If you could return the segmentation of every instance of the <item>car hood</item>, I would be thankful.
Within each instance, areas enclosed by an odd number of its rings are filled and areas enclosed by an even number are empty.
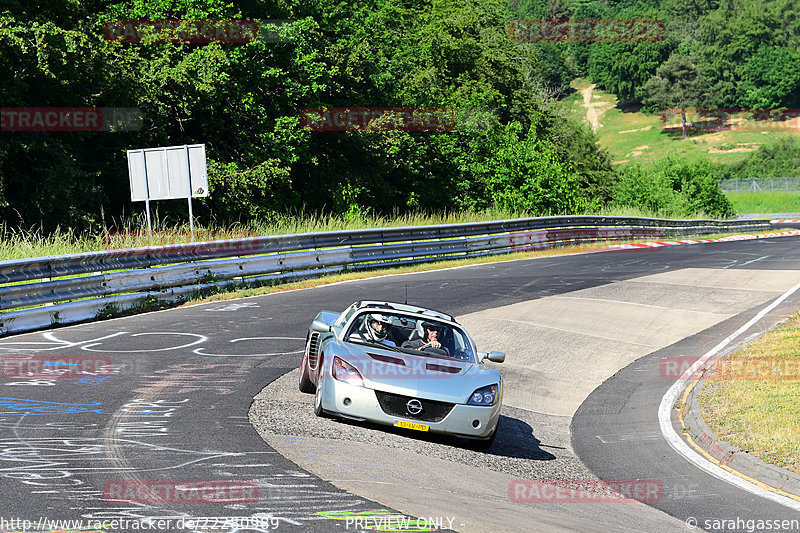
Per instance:
[[[348,354],[342,356],[360,371],[366,387],[396,394],[452,403],[465,403],[471,394],[480,387],[500,383],[500,375],[496,369],[488,369],[480,364],[456,360],[419,356],[382,349],[377,346],[363,346],[351,343],[346,343]]]

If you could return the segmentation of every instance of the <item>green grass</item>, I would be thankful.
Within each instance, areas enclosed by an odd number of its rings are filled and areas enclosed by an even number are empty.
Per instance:
[[[6,260],[93,251],[191,242],[189,224],[169,224],[163,221],[155,220],[153,234],[149,234],[142,219],[126,220],[122,230],[100,230],[81,232],[59,229],[47,234],[37,231],[26,232],[7,227],[0,227],[0,260]],[[235,224],[228,226],[206,226],[195,223],[195,242],[273,235],[384,227],[411,226],[434,224],[461,223],[524,217],[528,214],[498,210],[488,210],[483,212],[461,212],[445,214],[415,213],[390,217],[347,218],[339,216],[314,215],[302,214],[298,216],[286,215],[269,222],[253,221],[246,224]]]
[[[800,473],[800,420],[797,415],[800,410],[800,376],[797,371],[800,366],[800,314],[796,314],[786,323],[729,356],[730,362],[704,382],[699,401],[703,418],[709,426],[721,439],[754,455],[769,463]]]
[[[726,131],[690,133],[689,138],[682,140],[680,131],[675,133],[664,131],[660,115],[649,115],[639,112],[627,112],[617,107],[617,100],[614,95],[595,88],[592,92],[591,104],[597,108],[599,115],[598,143],[610,153],[615,164],[637,162],[647,165],[667,155],[676,155],[692,161],[701,160],[724,163],[735,163],[744,159],[748,153],[754,151],[762,144],[787,136],[797,136],[799,130],[777,126],[760,129],[750,124]],[[583,96],[578,92],[562,101],[567,115],[586,123],[586,109],[583,104]],[[572,86],[579,90],[589,86],[585,79],[573,80]]]
[[[97,231],[80,233],[73,230],[57,230],[48,234],[37,232],[26,232],[0,226],[0,260],[8,260],[104,250],[192,242],[188,225],[170,225],[156,220],[153,234],[149,235],[141,220],[127,221],[124,231]],[[486,221],[537,216],[529,213],[493,209],[480,212],[463,211],[455,213],[441,214],[414,213],[389,217],[372,216],[358,219],[335,216],[309,215],[293,216],[287,215],[269,223],[255,222],[224,227],[195,225],[195,242],[273,235],[385,227],[413,226]],[[670,212],[649,212],[634,208],[606,208],[594,214],[601,216],[612,216],[674,218]],[[701,215],[689,218],[708,218]]]
[[[736,213],[800,213],[800,191],[764,191],[760,192],[750,192],[726,193],[726,195],[733,205]]]

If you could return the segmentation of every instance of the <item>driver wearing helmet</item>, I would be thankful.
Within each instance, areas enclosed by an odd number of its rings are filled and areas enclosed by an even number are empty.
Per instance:
[[[358,336],[362,340],[369,342],[377,343],[392,347],[397,346],[394,342],[388,339],[389,328],[392,324],[391,319],[387,316],[382,314],[372,313],[365,316],[365,330],[359,333]]]
[[[441,342],[444,336],[444,328],[442,325],[431,322],[424,322],[422,325],[422,329],[424,333],[423,337],[418,339],[406,341],[402,344],[402,348],[410,348],[418,350],[422,350],[428,347],[439,349],[444,351],[449,356],[450,354],[449,349],[443,346]]]

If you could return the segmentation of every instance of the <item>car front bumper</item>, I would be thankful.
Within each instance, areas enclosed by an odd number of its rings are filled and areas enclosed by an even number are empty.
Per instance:
[[[325,412],[335,415],[387,425],[394,426],[398,420],[427,425],[432,432],[476,438],[489,438],[499,421],[501,401],[490,407],[456,404],[446,416],[439,422],[426,421],[419,418],[394,416],[384,412],[373,389],[348,383],[327,377],[322,388],[322,407]]]

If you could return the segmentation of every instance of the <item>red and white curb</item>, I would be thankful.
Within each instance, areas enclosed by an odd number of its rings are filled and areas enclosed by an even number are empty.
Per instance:
[[[652,248],[657,248],[667,246],[705,243],[738,241],[758,239],[800,235],[800,230],[789,230],[791,231],[774,232],[759,234],[749,234],[737,235],[714,239],[679,240],[669,241],[655,241],[614,245],[607,247],[606,249],[616,250],[623,249]]]

